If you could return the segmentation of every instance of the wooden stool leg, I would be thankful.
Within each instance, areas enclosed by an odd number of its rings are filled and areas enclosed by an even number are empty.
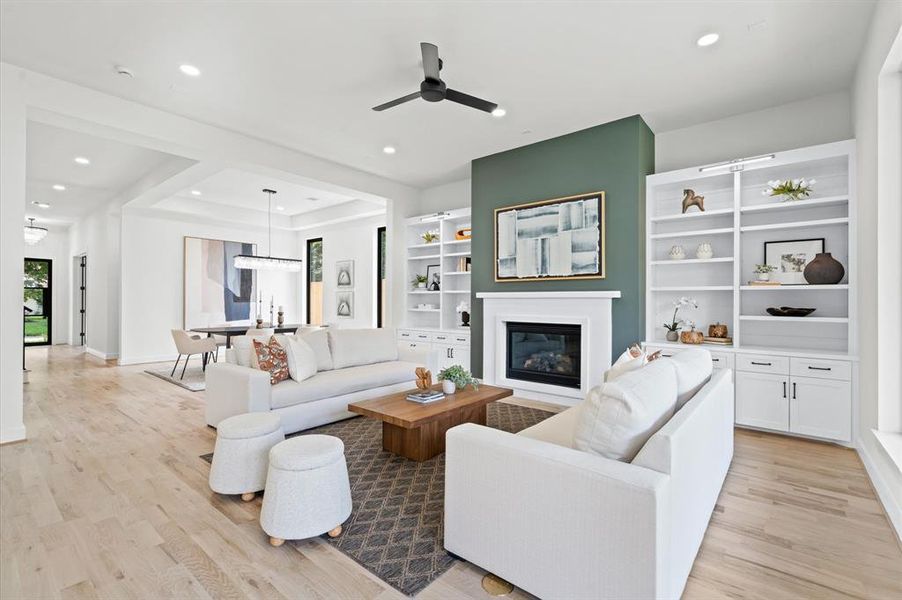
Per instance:
[[[249,493],[244,493],[241,495],[241,499],[246,502],[248,502],[252,501],[255,497],[255,493],[253,492],[247,492]]]
[[[286,541],[282,538],[270,537],[270,541],[271,546],[275,547],[279,547]]]
[[[328,532],[327,535],[332,538],[334,538],[338,536],[342,533],[342,526],[340,523],[338,526]]]

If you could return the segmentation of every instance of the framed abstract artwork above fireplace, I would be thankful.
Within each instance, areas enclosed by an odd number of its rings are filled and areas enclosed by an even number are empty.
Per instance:
[[[599,279],[605,277],[605,191],[599,191],[586,194],[551,199],[495,209],[494,216],[495,282],[573,279]]]

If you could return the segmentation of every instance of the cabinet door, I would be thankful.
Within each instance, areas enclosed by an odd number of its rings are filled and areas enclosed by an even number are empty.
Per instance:
[[[788,394],[789,380],[786,376],[764,373],[755,373],[736,371],[735,376],[735,420],[737,424],[783,431],[789,431],[789,405]]]
[[[452,350],[453,346],[446,344],[437,343],[433,345],[433,349],[438,351],[439,355],[438,360],[438,367],[440,371],[454,364],[452,357]],[[433,374],[437,376],[437,373]]]
[[[450,351],[450,364],[455,365],[461,365],[465,370],[470,370],[470,348],[467,346],[451,346]]]
[[[848,381],[803,377],[792,377],[791,382],[790,421],[790,432],[844,441],[851,441],[851,387]]]

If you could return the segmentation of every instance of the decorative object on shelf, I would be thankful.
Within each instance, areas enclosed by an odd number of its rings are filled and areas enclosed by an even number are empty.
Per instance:
[[[336,287],[340,289],[353,289],[354,285],[354,260],[343,260],[341,261],[336,261]]]
[[[804,271],[806,266],[819,254],[824,253],[824,238],[776,241],[768,241],[764,243],[764,263],[778,267],[771,278],[787,285],[805,285]]]
[[[440,265],[428,265],[426,275],[428,290],[431,291],[440,291],[441,287],[441,274]]]
[[[702,339],[704,343],[723,345],[725,346],[732,345],[732,337],[716,337],[706,336]]]
[[[599,192],[552,199],[495,209],[495,282],[567,279],[603,279],[605,275],[605,192]]]
[[[24,226],[24,240],[27,245],[35,245],[45,238],[50,230],[46,228],[34,225],[35,218],[30,217],[28,218],[29,224]]]
[[[815,258],[805,266],[803,273],[804,278],[809,284],[818,285],[831,285],[839,283],[845,274],[844,267],[840,262],[833,258],[830,252],[818,253]]]
[[[682,331],[680,334],[680,342],[686,344],[691,344],[695,345],[703,343],[704,339],[703,333],[695,330],[695,323],[692,321],[686,321],[686,325],[690,327],[690,331]]]
[[[666,337],[667,341],[675,342],[679,340],[679,334],[683,321],[677,318],[679,310],[684,307],[697,309],[698,305],[695,299],[685,296],[673,301],[674,311],[670,324],[666,323],[663,325],[667,332]]]
[[[252,254],[241,254],[234,256],[233,264],[236,269],[255,270],[269,270],[293,272],[299,272],[302,267],[302,261],[298,259],[275,257],[271,256],[272,248],[272,196],[278,192],[269,188],[261,190],[268,195],[268,249],[270,254],[263,256]]]
[[[426,275],[420,274],[415,274],[411,282],[412,286],[419,289],[426,289],[426,284],[428,280]]]
[[[708,337],[715,338],[728,338],[728,326],[719,322],[714,323],[716,324],[709,325],[708,330]]]
[[[758,287],[774,287],[782,285],[779,281],[771,281],[751,280],[753,281],[748,281],[748,285]]]
[[[431,244],[437,242],[440,238],[440,232],[438,228],[434,229],[428,230],[421,234],[421,238],[423,239],[426,244]]]
[[[262,299],[257,304],[257,311],[253,312],[253,304],[258,296],[256,290],[256,277],[254,271],[238,269],[233,265],[236,255],[256,253],[256,244],[185,236],[184,241],[183,313],[185,329],[207,326],[211,323],[231,325],[246,324],[255,316],[262,318]]]
[[[336,293],[336,316],[340,318],[353,318],[354,314],[353,305],[353,291],[340,291]]]
[[[801,179],[774,180],[768,181],[768,186],[762,193],[762,195],[781,198],[784,201],[793,201],[807,198],[813,191],[812,185],[816,183],[815,179],[807,180],[803,178]]]
[[[283,305],[278,307],[277,318],[277,323],[280,327],[284,325],[284,309]]]
[[[669,254],[669,259],[674,260],[681,260],[685,258],[685,251],[681,245],[675,245],[670,248]]]
[[[802,317],[807,316],[816,311],[816,308],[801,308],[784,306],[782,307],[770,307],[766,309],[767,313],[773,316],[782,317]]]
[[[461,320],[461,327],[469,327],[470,325],[469,321],[470,321],[469,305],[466,301],[461,301],[456,308],[456,312],[460,314]]]
[[[262,317],[257,317],[255,321],[257,330],[258,329],[262,329],[264,324],[264,321]]]
[[[468,257],[459,257],[457,264],[457,272],[470,272],[471,268],[471,257],[467,256]]]
[[[704,196],[699,196],[691,189],[684,189],[683,192],[682,209],[682,213],[685,214],[691,206],[697,206],[701,212],[705,212],[704,203]]]
[[[771,273],[777,270],[777,267],[767,264],[756,264],[754,271],[756,278],[758,282],[769,282]]]
[[[468,385],[472,385],[474,390],[478,389],[478,381],[474,378],[470,372],[465,369],[460,365],[452,365],[440,371],[437,377],[442,382],[443,390],[446,394],[453,394],[458,389],[463,390]]]
[[[415,369],[416,383],[417,388],[423,390],[428,390],[433,384],[432,374],[430,370],[428,370],[423,367],[418,367]]]
[[[429,303],[421,303],[417,305],[417,308],[423,310],[433,310],[437,308],[437,306],[433,304]]]
[[[472,231],[470,227],[460,229],[455,232],[455,240],[467,240],[471,239],[472,235],[471,231]]]
[[[710,259],[714,257],[714,253],[712,245],[708,242],[703,242],[697,246],[696,251],[696,257],[699,259],[706,260]]]

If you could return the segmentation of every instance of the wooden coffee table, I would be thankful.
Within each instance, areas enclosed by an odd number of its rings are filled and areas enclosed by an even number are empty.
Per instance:
[[[383,421],[383,448],[387,451],[417,461],[425,461],[445,451],[445,433],[449,428],[465,423],[486,424],[486,404],[512,395],[512,390],[482,384],[476,391],[470,386],[440,400],[427,404],[420,404],[407,400],[406,396],[414,390],[397,393],[374,399],[348,404],[348,411]],[[440,389],[442,385],[436,385],[433,389]]]

